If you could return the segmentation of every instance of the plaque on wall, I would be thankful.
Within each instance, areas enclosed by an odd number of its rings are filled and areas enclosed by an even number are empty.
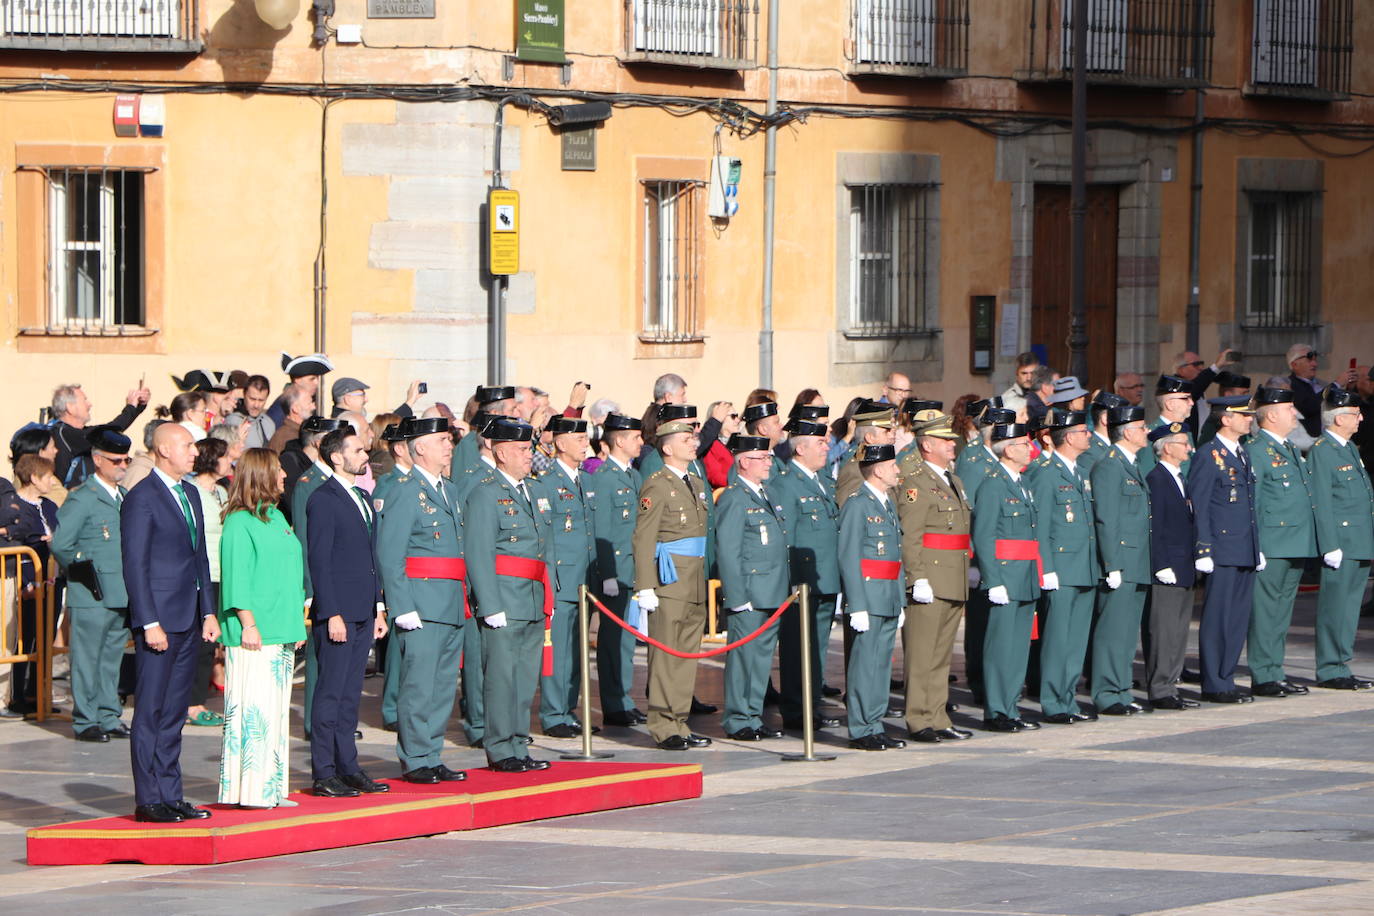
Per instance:
[[[433,19],[436,15],[436,0],[367,0],[367,19]]]

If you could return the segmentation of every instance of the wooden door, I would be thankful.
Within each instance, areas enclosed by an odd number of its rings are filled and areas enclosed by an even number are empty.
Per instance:
[[[1069,333],[1072,318],[1070,188],[1063,185],[1037,184],[1035,188],[1031,308],[1031,344],[1043,346],[1050,366],[1066,376],[1070,371]],[[1086,289],[1088,348],[1088,378],[1079,380],[1085,388],[1110,387],[1115,374],[1118,207],[1119,188],[1114,185],[1092,185],[1088,186],[1086,222]]]

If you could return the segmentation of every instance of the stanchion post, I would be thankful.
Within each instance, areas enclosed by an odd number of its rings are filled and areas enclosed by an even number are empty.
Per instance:
[[[799,588],[799,621],[801,664],[801,679],[803,722],[803,753],[799,755],[783,755],[782,759],[788,761],[820,761],[836,759],[835,755],[815,755],[814,750],[814,728],[815,722],[814,707],[811,635],[811,625],[812,621],[809,585],[804,583]]]
[[[579,617],[580,677],[582,736],[582,749],[580,754],[561,754],[560,758],[566,760],[591,760],[611,758],[614,754],[592,751],[592,740],[590,681],[589,606],[590,601],[588,588],[585,584],[579,587],[578,613]]]

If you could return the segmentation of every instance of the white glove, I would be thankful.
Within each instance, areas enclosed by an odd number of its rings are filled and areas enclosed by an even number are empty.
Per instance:
[[[932,587],[927,579],[917,579],[913,585],[912,590],[912,597],[915,602],[920,603],[929,603],[933,602],[934,596]]]
[[[619,590],[618,581],[614,578],[603,579],[602,588],[602,592],[603,596],[613,598],[619,596]]]
[[[1108,572],[1106,579],[1106,583],[1109,589],[1115,590],[1119,588],[1123,581],[1121,570],[1113,570]]]
[[[1343,550],[1338,548],[1323,555],[1323,562],[1329,567],[1333,569],[1339,569],[1343,559]]]
[[[307,613],[311,610],[313,603],[313,597],[309,597],[305,599],[304,606]]]
[[[1264,572],[1265,563],[1264,558],[1264,551],[1260,551],[1260,558],[1259,565],[1255,567],[1255,572]]]
[[[408,631],[422,628],[423,624],[418,613],[413,611],[396,617],[392,623],[398,628],[402,630]]]
[[[643,589],[636,594],[635,598],[641,609],[647,613],[656,610],[659,606],[659,600],[652,589]]]
[[[486,625],[492,628],[503,628],[507,626],[507,618],[503,611],[502,612],[490,615],[483,618]]]
[[[969,588],[977,588],[981,581],[981,574],[978,566],[970,565],[968,568],[968,580]]]
[[[991,604],[998,605],[1006,605],[1010,603],[1009,595],[1006,587],[999,585],[988,590],[988,597]]]
[[[898,623],[898,629],[901,629],[904,625],[906,617],[905,611],[903,610],[899,612]]]
[[[732,612],[750,611],[754,610],[753,606],[751,602],[747,602],[739,607],[730,608]]]
[[[1209,574],[1213,573],[1215,567],[1214,560],[1209,556],[1200,557],[1195,560],[1195,568],[1199,573]]]
[[[1161,583],[1167,585],[1177,585],[1177,578],[1172,568],[1166,567],[1155,572],[1156,579]]]
[[[865,611],[854,612],[849,615],[849,623],[852,629],[857,632],[864,632],[868,631],[870,627],[869,614]]]
[[[1059,589],[1059,580],[1056,572],[1051,572],[1042,575],[1041,588],[1045,591],[1053,591]]]

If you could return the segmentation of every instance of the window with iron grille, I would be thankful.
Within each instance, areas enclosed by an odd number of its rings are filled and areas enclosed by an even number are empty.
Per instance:
[[[153,52],[194,52],[204,48],[198,29],[199,0],[0,0],[0,48]]]
[[[1315,322],[1316,310],[1314,305],[1315,287],[1313,267],[1319,245],[1316,221],[1316,195],[1309,192],[1249,192],[1250,217],[1248,261],[1248,289],[1247,324],[1256,327],[1312,326]]]
[[[646,60],[687,63],[696,66],[751,66],[756,59],[758,42],[757,27],[759,9],[759,0],[625,0],[630,54]]]
[[[47,222],[48,326],[90,332],[144,324],[144,173],[136,170],[52,168],[46,170],[48,218]]]
[[[934,241],[936,200],[934,187],[921,185],[869,184],[849,186],[850,202],[850,296],[847,334],[877,336],[928,330],[934,275],[939,268],[931,255]]]
[[[956,75],[967,71],[969,14],[967,0],[850,0],[851,69],[859,73],[907,73],[915,75]]]
[[[642,244],[642,339],[658,342],[700,341],[701,253],[700,199],[702,183],[694,180],[656,180],[644,182]]]
[[[1257,91],[1278,94],[1341,96],[1349,94],[1353,36],[1354,0],[1255,0],[1252,54],[1252,80]]]

